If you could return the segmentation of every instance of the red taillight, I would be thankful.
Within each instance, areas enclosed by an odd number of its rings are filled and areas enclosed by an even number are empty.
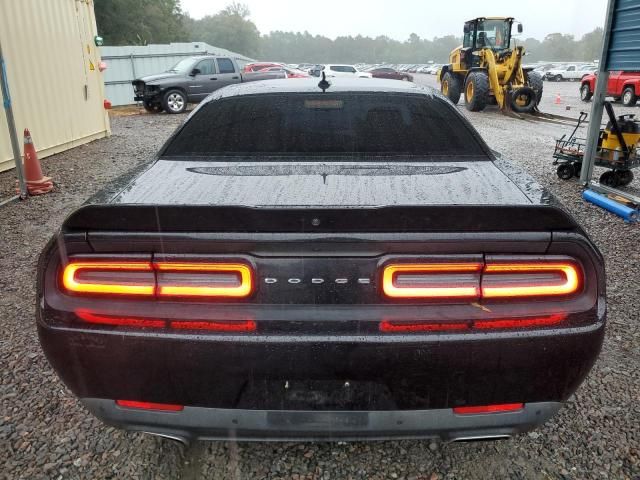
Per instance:
[[[126,408],[158,411],[173,412],[181,411],[185,408],[183,405],[171,404],[148,402],[129,400],[116,400],[116,404],[121,407]]]
[[[184,297],[213,298],[245,298],[252,294],[253,288],[253,272],[250,266],[238,263],[180,262],[156,262],[81,260],[72,259],[62,270],[62,284],[66,291],[75,294],[124,295],[179,298]]]
[[[572,259],[565,257],[549,257],[533,260],[529,257],[518,257],[508,258],[496,256],[489,256],[484,263],[470,262],[448,263],[423,263],[391,264],[383,267],[382,280],[382,290],[387,298],[436,300],[441,299],[477,300],[492,299],[511,299],[541,297],[566,297],[579,293],[583,285],[583,272],[579,265]]]
[[[471,406],[457,407],[453,408],[453,412],[457,414],[464,415],[484,414],[495,413],[502,413],[513,412],[521,410],[524,408],[524,403],[509,403],[505,404],[498,404],[479,406]]]
[[[436,263],[428,264],[396,264],[386,265],[383,270],[382,283],[383,292],[390,298],[420,298],[431,299],[454,298],[475,299],[479,298],[479,274],[482,267],[482,263]]]

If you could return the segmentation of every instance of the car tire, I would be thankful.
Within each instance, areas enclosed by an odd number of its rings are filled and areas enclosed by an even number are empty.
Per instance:
[[[633,181],[634,177],[634,173],[630,170],[620,170],[618,171],[617,172],[620,186],[625,186],[629,184]]]
[[[173,89],[166,92],[164,96],[162,105],[164,110],[168,113],[173,114],[177,114],[182,113],[186,110],[187,106],[187,99],[186,94],[182,91],[177,89]]]
[[[451,73],[447,71],[442,78],[441,85],[441,92],[454,104],[458,104],[461,94],[461,83],[458,77]]]
[[[554,77],[554,81],[558,82],[562,82],[563,80],[563,79],[562,75],[557,75]]]
[[[613,188],[617,187],[620,183],[620,179],[616,172],[612,171],[607,171],[602,174],[599,179],[599,183],[605,186]]]
[[[626,106],[630,107],[636,105],[637,101],[637,97],[636,95],[633,87],[626,87],[623,91],[621,98],[622,100],[623,105]]]
[[[144,101],[143,102],[143,106],[146,111],[150,113],[157,113],[161,112],[163,108],[160,104],[146,100]]]
[[[542,98],[544,83],[542,77],[536,72],[530,71],[525,73],[525,78],[526,84],[534,90],[536,94],[536,105],[538,105]]]
[[[564,180],[568,180],[572,178],[575,174],[575,169],[571,163],[563,163],[565,164],[560,164],[557,168],[557,175],[560,179]]]
[[[580,97],[583,102],[589,102],[593,96],[593,92],[591,92],[590,87],[588,83],[585,83],[581,85],[580,90]]]
[[[465,84],[465,96],[466,108],[470,111],[478,112],[484,110],[487,104],[489,95],[489,79],[487,73],[483,71],[476,71],[470,73],[467,77]]]

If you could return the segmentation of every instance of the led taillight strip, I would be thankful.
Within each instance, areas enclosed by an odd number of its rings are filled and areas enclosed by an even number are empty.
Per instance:
[[[481,293],[483,298],[527,297],[538,296],[554,296],[569,295],[577,292],[581,285],[581,272],[575,263],[488,263],[483,270]],[[565,278],[562,282],[549,285],[518,285],[500,284],[500,278],[509,275],[522,276],[561,271]]]
[[[157,295],[161,297],[170,296],[224,297],[237,297],[242,298],[250,295],[253,287],[252,276],[252,271],[247,265],[239,264],[184,263],[162,262],[155,262],[153,265],[159,276],[157,283]],[[240,276],[240,284],[234,287],[224,286],[207,286],[179,285],[165,284],[162,280],[161,275],[168,272],[181,273],[193,273],[197,274],[208,273],[232,273]]]
[[[115,294],[153,296],[155,291],[155,280],[152,266],[150,262],[113,262],[91,261],[73,261],[64,267],[62,275],[62,283],[66,290],[76,293]],[[103,273],[112,273],[112,281],[122,275],[121,282],[78,282],[77,275],[84,272]],[[142,272],[149,273],[145,282],[139,281],[134,283],[127,279],[128,274]]]
[[[432,264],[396,264],[386,265],[383,270],[382,287],[386,296],[393,298],[429,298],[433,299],[444,298],[478,298],[480,294],[479,273],[482,268],[482,263],[434,263]],[[417,274],[424,274],[439,281],[439,285],[421,286],[399,286],[397,280],[402,274],[406,275]]]
[[[382,290],[385,296],[392,298],[421,299],[461,299],[466,300],[518,298],[557,296],[569,296],[579,292],[583,284],[583,271],[577,263],[569,259],[565,260],[515,261],[504,261],[491,259],[484,264],[474,262],[462,263],[449,263],[391,264],[383,267],[382,280]],[[412,276],[417,276],[412,285],[411,281]]]
[[[155,297],[198,297],[221,298],[244,298],[250,296],[254,289],[253,272],[250,266],[238,263],[174,262],[157,262],[78,260],[71,260],[63,269],[61,277],[63,287],[67,292],[79,294],[128,295]],[[232,278],[213,278],[216,274],[229,276]]]

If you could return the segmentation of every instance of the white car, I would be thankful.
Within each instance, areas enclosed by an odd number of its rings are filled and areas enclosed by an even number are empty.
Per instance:
[[[559,68],[552,69],[546,72],[545,79],[555,81],[562,81],[567,80],[576,81],[581,79],[585,75],[594,72],[594,65],[580,65],[570,64]]]
[[[342,64],[325,64],[323,70],[325,73],[327,78],[336,77],[350,77],[369,78],[373,78],[371,73],[359,71],[356,67],[352,65]]]
[[[426,73],[433,75],[435,75],[437,72],[442,66],[442,64],[434,64],[430,66],[429,67],[426,71]]]

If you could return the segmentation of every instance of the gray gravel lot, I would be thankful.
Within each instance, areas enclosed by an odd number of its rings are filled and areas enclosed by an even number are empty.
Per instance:
[[[112,117],[113,136],[43,160],[43,170],[57,182],[54,193],[0,208],[1,254],[0,261],[0,364],[0,478],[12,479],[123,478],[145,479],[202,478],[225,479],[464,479],[468,478],[543,479],[640,479],[640,261],[640,226],[625,224],[618,218],[582,201],[578,183],[559,181],[551,164],[553,138],[562,134],[568,127],[505,118],[494,109],[472,115],[462,108],[490,145],[523,167],[558,196],[586,228],[606,257],[608,277],[609,323],[603,351],[592,373],[561,413],[541,429],[507,441],[495,443],[446,444],[430,441],[403,441],[335,443],[196,443],[186,450],[178,444],[141,434],[127,433],[107,427],[87,413],[61,383],[48,364],[38,344],[34,321],[34,283],[37,255],[64,218],[106,182],[151,156],[185,116],[142,115]],[[575,115],[583,107],[577,98],[577,83],[545,84],[544,111]],[[0,193],[5,194],[13,189],[14,173],[0,174]],[[569,112],[553,104],[556,92],[573,108]],[[434,76],[416,75],[416,82],[435,84]]]

